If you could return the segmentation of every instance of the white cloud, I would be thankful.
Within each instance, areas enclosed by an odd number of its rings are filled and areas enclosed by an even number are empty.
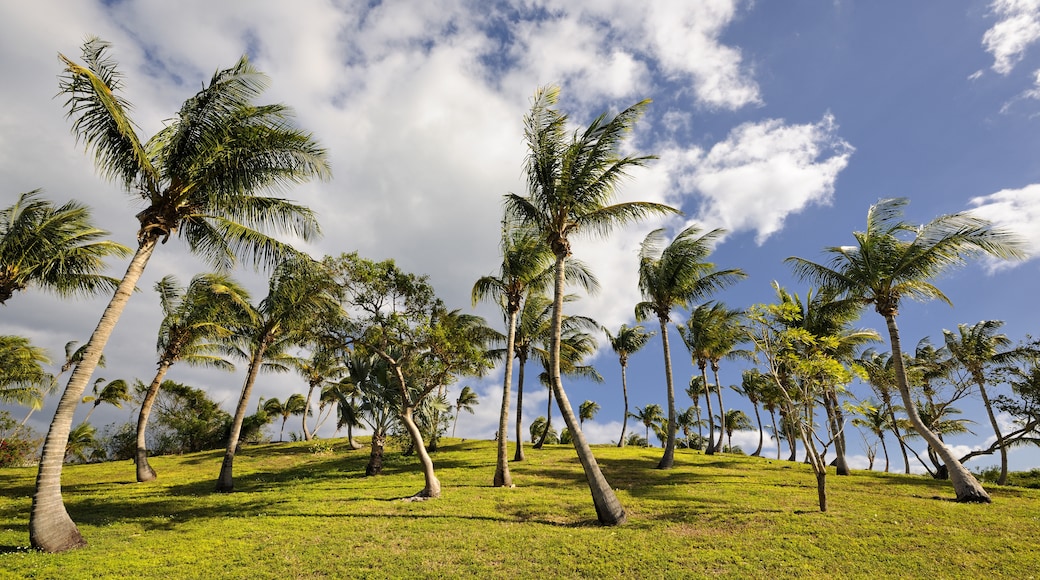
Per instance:
[[[1020,189],[1005,189],[992,194],[973,198],[969,202],[972,213],[1018,235],[1024,240],[1028,254],[1032,257],[1040,256],[1040,231],[1035,227],[1040,219],[1040,184],[1032,184]],[[1014,266],[1012,262],[989,260],[988,267],[992,270]]]
[[[984,34],[982,41],[985,49],[994,56],[993,70],[1004,75],[1008,74],[1023,57],[1027,49],[1040,38],[1040,0],[995,0],[991,5],[992,11],[1001,19]]]
[[[782,228],[786,216],[800,211],[813,204],[826,204],[830,202],[838,175],[847,165],[854,148],[838,136],[834,118],[828,114],[816,123],[790,125],[775,119],[741,125],[732,130],[725,140],[712,146],[710,150],[670,148],[662,154],[661,164],[676,186],[687,195],[699,194],[703,200],[696,219],[710,227],[722,227],[731,232],[756,231],[756,242],[760,244]]]

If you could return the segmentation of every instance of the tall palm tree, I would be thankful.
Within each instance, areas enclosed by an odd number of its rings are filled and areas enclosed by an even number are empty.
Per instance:
[[[694,381],[698,377],[694,377],[687,392],[696,404],[702,389],[706,400],[707,412],[709,420],[714,414],[711,399],[711,391],[720,389],[718,384],[713,385],[708,382],[707,371],[710,361],[715,354],[713,331],[716,327],[717,318],[723,311],[718,303],[710,303],[700,305],[692,310],[685,324],[678,326],[679,333],[691,356],[693,362],[700,372],[700,382],[695,386]],[[705,454],[710,455],[714,454],[719,447],[715,436],[714,421],[708,420],[709,434]],[[718,441],[722,438],[720,433]]]
[[[602,376],[590,365],[582,364],[582,361],[595,353],[598,346],[596,339],[589,331],[598,327],[594,320],[581,316],[569,315],[564,317],[560,351],[560,372],[562,376],[570,378],[584,378],[599,383],[603,382]],[[546,423],[545,436],[551,427],[553,395],[551,384],[551,374],[548,358],[539,357],[544,369],[539,376],[540,382],[548,389]],[[544,435],[535,443],[534,448],[541,449],[545,439]]]
[[[116,379],[108,382],[103,378],[97,378],[93,388],[93,395],[86,396],[82,399],[82,403],[93,403],[87,414],[84,418],[82,422],[86,423],[94,411],[102,404],[109,404],[121,409],[122,403],[132,399],[128,383],[122,379]]]
[[[692,400],[693,404],[691,408],[695,414],[696,418],[695,424],[698,428],[698,435],[701,442],[704,443],[703,430],[703,426],[711,421],[706,421],[701,418],[701,408],[699,404],[699,399],[702,394],[708,397],[710,396],[704,378],[704,373],[705,369],[701,369],[703,376],[692,376],[686,390],[688,397]],[[710,399],[709,402],[709,417],[710,415]]]
[[[131,249],[112,241],[102,239],[110,233],[92,226],[89,208],[73,200],[58,207],[40,196],[40,189],[18,195],[16,203],[0,211],[0,305],[4,304],[18,291],[34,286],[53,291],[62,296],[81,294],[94,295],[111,292],[119,281],[99,273],[105,269],[105,259],[109,257],[125,257],[131,254]]]
[[[287,421],[292,415],[305,415],[308,410],[305,397],[302,394],[294,393],[287,398],[284,403],[275,398],[267,399],[264,403],[263,408],[266,413],[273,416],[281,416],[282,420],[280,431],[279,442],[284,441],[284,428]]]
[[[721,417],[716,417],[719,422],[721,428],[725,433],[727,437],[727,445],[732,451],[732,435],[734,431],[738,431],[747,430],[751,428],[750,420],[742,410],[736,409],[730,409]]]
[[[979,392],[995,435],[1001,458],[1000,474],[996,483],[1000,485],[1006,484],[1008,468],[1007,446],[1004,441],[986,385],[989,380],[987,376],[990,369],[996,366],[1007,366],[1027,358],[1031,352],[1025,348],[1013,348],[1011,339],[998,331],[1005,322],[994,320],[985,320],[972,325],[959,324],[956,333],[944,328],[943,332],[946,348],[954,360],[967,371]]]
[[[764,392],[768,387],[770,381],[757,369],[747,369],[742,372],[742,381],[740,386],[732,386],[731,388],[739,394],[747,398],[753,407],[759,434],[759,441],[756,450],[750,455],[755,457],[760,456],[764,443],[764,432],[759,410],[759,404]]]
[[[585,400],[579,407],[579,423],[582,427],[584,420],[592,420],[600,409],[600,405],[596,402],[591,400]]]
[[[234,370],[234,365],[226,360],[229,339],[233,336],[237,327],[248,323],[252,313],[249,293],[237,282],[225,274],[208,273],[195,276],[186,288],[180,287],[175,277],[168,275],[156,283],[155,288],[160,297],[160,306],[164,315],[158,331],[157,348],[159,356],[156,373],[143,395],[136,428],[136,477],[138,482],[152,481],[158,476],[149,463],[146,436],[151,411],[169,369],[176,363],[182,361],[192,366]]]
[[[474,407],[479,404],[479,400],[475,391],[470,386],[464,386],[459,395],[455,403],[455,416],[452,431],[452,437],[454,437],[458,419],[463,409],[472,414],[474,414]]]
[[[659,321],[664,355],[668,420],[666,429],[667,437],[663,455],[657,467],[661,469],[671,468],[674,463],[675,431],[675,399],[668,334],[671,312],[674,307],[688,308],[747,275],[738,269],[716,270],[714,264],[706,261],[714,248],[715,242],[726,232],[720,228],[704,232],[695,224],[685,228],[667,245],[663,228],[650,232],[642,243],[639,256],[639,286],[643,299],[635,308],[636,319],[642,321],[654,315]]]
[[[984,255],[1005,259],[1024,258],[1023,242],[1016,237],[969,213],[942,215],[923,225],[916,225],[903,220],[903,207],[908,203],[904,198],[881,200],[868,210],[866,231],[854,233],[856,245],[826,248],[832,260],[826,265],[795,257],[787,258],[798,276],[834,290],[865,305],[870,304],[886,320],[898,388],[912,426],[941,457],[947,466],[958,502],[991,502],[990,497],[975,478],[958,460],[950,449],[922,422],[910,393],[896,319],[902,298],[939,299],[950,304],[949,299],[931,281],[948,269],[964,264],[968,258]]]
[[[491,299],[501,304],[505,315],[507,331],[505,353],[505,366],[498,432],[496,469],[493,478],[493,485],[497,487],[512,487],[512,480],[507,461],[508,443],[508,420],[518,317],[525,298],[531,291],[543,291],[551,280],[552,254],[536,231],[531,229],[504,226],[501,243],[502,261],[499,276],[485,276],[477,280],[472,291],[472,300],[474,307],[480,300]],[[522,455],[522,439],[518,422],[517,433],[518,455]],[[518,404],[518,417],[521,412]]]
[[[641,408],[637,406],[636,412],[629,415],[645,426],[645,438],[646,446],[649,446],[649,431],[652,429],[659,434],[663,431],[662,424],[664,418],[660,405],[654,404],[649,404]]]
[[[272,355],[284,354],[288,348],[309,342],[313,337],[309,332],[324,317],[335,317],[339,312],[337,288],[334,281],[324,267],[307,256],[298,255],[280,263],[270,279],[268,294],[254,311],[251,324],[242,328],[240,340],[246,345],[239,356],[250,361],[232,424],[227,447],[216,486],[217,492],[229,492],[233,490],[233,463],[253,386],[260,371]],[[287,370],[284,365],[276,370]]]
[[[590,487],[599,522],[608,525],[621,524],[625,519],[625,513],[613,490],[603,475],[580,428],[563,387],[560,375],[560,346],[566,262],[571,253],[571,235],[590,233],[606,234],[616,226],[634,222],[650,215],[674,213],[674,209],[664,205],[645,202],[611,203],[617,185],[630,169],[644,165],[652,157],[619,155],[623,139],[650,101],[642,101],[609,118],[604,114],[594,119],[586,129],[577,131],[568,139],[567,116],[553,108],[559,96],[559,87],[546,87],[536,92],[530,113],[525,117],[525,138],[528,148],[525,170],[528,181],[528,195],[507,194],[505,201],[507,215],[541,233],[556,257],[552,334],[550,349],[551,384]]]
[[[867,429],[879,439],[885,458],[885,472],[888,473],[890,468],[890,463],[884,436],[889,427],[890,418],[888,412],[880,405],[875,401],[866,401],[857,406],[857,411],[863,416],[853,418],[852,423],[855,426]]]
[[[724,416],[727,411],[724,406],[722,396],[722,386],[719,375],[720,361],[724,359],[752,359],[753,355],[750,351],[736,348],[738,344],[744,341],[745,334],[743,324],[743,311],[736,309],[728,309],[720,301],[699,307],[710,308],[712,323],[708,330],[708,348],[707,353],[716,386],[716,393],[720,411]],[[721,436],[715,446],[716,453],[722,449]]]
[[[900,449],[904,460],[905,473],[910,474],[910,463],[904,436],[901,432],[901,425],[906,423],[896,417],[896,410],[901,407],[892,401],[892,392],[898,388],[895,376],[895,362],[890,353],[880,353],[873,349],[866,349],[856,361],[866,373],[868,383],[881,400],[880,410],[887,414],[887,420],[885,424],[891,429],[900,445]]]
[[[131,105],[120,95],[122,77],[108,53],[109,43],[91,37],[82,47],[83,66],[60,54],[66,67],[59,84],[75,134],[91,150],[100,174],[119,183],[144,209],[138,213],[138,246],[125,273],[89,341],[82,361],[71,375],[45,440],[30,517],[31,546],[52,553],[86,545],[84,540],[65,509],[60,492],[61,460],[75,407],[120,316],[157,244],[177,233],[187,241],[189,248],[219,266],[231,266],[238,255],[252,259],[258,266],[274,263],[293,250],[255,228],[288,232],[306,241],[318,235],[317,223],[311,210],[284,199],[259,194],[263,189],[330,175],[325,153],[308,134],[291,126],[291,111],[283,105],[256,106],[252,102],[266,86],[265,78],[243,57],[235,66],[215,73],[209,84],[183,105],[178,115],[147,142],[142,143],[128,114]]]
[[[625,443],[625,434],[629,412],[627,389],[627,377],[626,373],[629,357],[643,348],[654,334],[653,332],[646,332],[641,325],[630,327],[623,323],[614,336],[605,326],[603,329],[613,350],[618,356],[621,369],[621,376],[624,405],[622,430],[618,442],[618,447],[623,447]]]
[[[310,441],[313,435],[312,431],[308,427],[307,417],[314,415],[311,410],[314,391],[318,390],[320,395],[322,385],[333,385],[346,373],[346,369],[336,355],[335,350],[319,343],[313,346],[309,357],[304,358],[298,357],[293,359],[290,364],[307,381],[308,389],[304,404],[306,412],[301,413],[302,421],[302,433],[304,441]]]

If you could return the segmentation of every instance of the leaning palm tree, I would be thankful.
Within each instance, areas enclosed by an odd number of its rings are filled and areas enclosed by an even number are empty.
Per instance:
[[[645,428],[644,446],[649,446],[649,433],[652,428],[657,433],[663,432],[662,423],[664,419],[660,405],[656,404],[649,404],[641,408],[637,406],[635,413],[630,414],[630,416],[640,422]]]
[[[732,436],[733,432],[747,430],[751,428],[750,420],[742,410],[736,409],[730,409],[721,417],[715,417],[719,420],[720,428],[725,434],[727,438],[727,446],[731,453],[733,449],[732,442]]]
[[[0,305],[5,304],[16,292],[32,286],[53,291],[62,296],[81,294],[94,295],[111,292],[119,281],[99,273],[104,270],[106,257],[127,257],[132,251],[122,244],[102,239],[110,233],[92,226],[89,208],[73,200],[57,207],[40,196],[40,189],[20,194],[14,204],[0,211]]]
[[[582,427],[584,420],[592,420],[600,409],[600,405],[594,401],[590,400],[585,400],[579,407],[579,423]]]
[[[542,235],[556,257],[552,330],[550,349],[551,384],[590,487],[599,522],[608,525],[620,524],[626,519],[624,510],[602,473],[580,428],[563,387],[560,375],[560,346],[566,262],[571,253],[571,235],[590,233],[606,234],[616,226],[634,222],[651,215],[673,213],[677,210],[664,205],[645,202],[611,203],[617,186],[629,169],[644,165],[652,157],[619,155],[623,139],[649,103],[643,100],[609,119],[605,114],[598,117],[584,130],[578,130],[568,139],[567,116],[553,108],[559,96],[559,87],[546,87],[536,92],[530,113],[525,118],[525,139],[529,150],[525,164],[529,195],[508,194],[505,199],[506,213],[520,223],[532,227]]]
[[[765,376],[757,369],[752,368],[742,371],[742,381],[740,386],[730,386],[733,390],[747,398],[754,410],[756,422],[758,427],[759,439],[758,445],[755,451],[751,456],[756,457],[761,455],[762,450],[764,443],[764,432],[759,409],[759,404],[764,392],[769,387],[769,379]]]
[[[474,390],[468,386],[464,386],[459,395],[455,403],[455,415],[452,430],[452,437],[455,437],[455,431],[457,426],[457,422],[462,410],[465,410],[471,414],[474,414],[474,407],[479,404],[478,396]]]
[[[320,396],[322,385],[334,385],[347,371],[333,349],[319,342],[313,346],[309,357],[297,357],[290,361],[291,366],[307,381],[308,389],[304,404],[306,412],[302,413],[302,436],[305,441],[310,441],[314,434],[308,427],[307,418],[313,415],[311,410],[314,391],[318,390]]]
[[[961,464],[950,449],[922,422],[910,393],[896,319],[902,298],[951,301],[931,281],[946,270],[964,264],[968,258],[986,255],[1004,259],[1024,258],[1023,242],[1015,236],[970,213],[942,215],[923,225],[916,225],[903,220],[903,207],[908,203],[904,198],[881,200],[868,210],[866,231],[854,233],[856,245],[827,248],[833,259],[826,265],[795,257],[787,258],[798,276],[834,290],[865,305],[870,304],[886,320],[898,388],[912,426],[940,456],[947,466],[958,502],[990,502],[990,498],[974,476]]]
[[[278,265],[270,280],[268,294],[255,310],[251,324],[241,328],[240,340],[245,344],[240,356],[250,362],[236,409],[216,488],[219,493],[233,491],[233,463],[252,390],[259,372],[271,357],[282,354],[287,365],[268,368],[275,370],[288,370],[288,357],[284,355],[288,348],[309,342],[314,337],[310,332],[321,320],[338,315],[340,311],[335,281],[321,264],[304,255],[296,255]]]
[[[621,369],[621,377],[624,405],[622,430],[618,442],[618,447],[623,447],[626,441],[625,434],[629,412],[627,389],[627,378],[626,373],[629,357],[643,348],[654,334],[653,332],[645,332],[641,325],[630,327],[623,323],[614,336],[605,326],[603,329],[613,350],[618,356]]]
[[[1013,348],[1011,339],[997,331],[1004,325],[1003,321],[987,320],[971,325],[959,324],[956,333],[943,329],[946,348],[954,360],[967,371],[979,392],[995,435],[1001,458],[1000,474],[996,482],[999,486],[1006,484],[1008,469],[1007,447],[1000,429],[986,385],[989,380],[987,376],[989,370],[997,366],[1008,366],[1016,362],[1024,360],[1031,354],[1028,348]]]
[[[75,134],[92,152],[100,174],[119,183],[143,208],[138,214],[138,248],[88,343],[82,362],[75,368],[59,403],[44,444],[30,518],[31,546],[52,553],[86,545],[84,540],[65,509],[61,494],[61,460],[75,408],[108,340],[156,246],[178,233],[193,251],[222,267],[232,266],[238,256],[252,259],[258,266],[275,263],[294,250],[255,228],[285,231],[306,241],[318,235],[317,223],[311,210],[284,199],[259,194],[263,189],[330,175],[325,153],[308,134],[291,125],[292,112],[283,105],[253,105],[267,81],[244,57],[231,68],[216,72],[207,86],[184,103],[178,115],[146,143],[141,141],[128,114],[131,105],[120,95],[122,76],[108,54],[109,44],[93,37],[82,46],[83,66],[61,55],[66,68],[59,84]]]
[[[668,418],[663,456],[656,467],[666,469],[673,467],[676,427],[675,419],[676,411],[668,333],[672,309],[676,307],[687,308],[746,276],[740,269],[716,270],[715,264],[705,261],[714,248],[715,242],[726,232],[720,228],[704,232],[695,224],[685,228],[667,245],[663,228],[649,233],[642,243],[639,256],[639,288],[644,300],[635,306],[636,320],[644,320],[654,315],[659,321],[664,355]]]
[[[136,477],[138,482],[153,481],[158,475],[148,461],[146,434],[151,411],[169,369],[176,363],[182,361],[192,366],[234,370],[234,365],[225,359],[228,347],[227,341],[233,336],[237,326],[248,324],[252,313],[249,294],[240,284],[226,275],[209,273],[195,276],[186,288],[179,287],[175,276],[166,276],[156,283],[155,288],[160,297],[160,306],[164,316],[158,331],[157,349],[159,354],[156,373],[143,395],[136,428]]]
[[[131,400],[131,396],[128,383],[122,379],[116,379],[108,382],[103,378],[97,378],[95,382],[92,395],[87,396],[82,399],[82,403],[93,403],[87,414],[83,419],[83,423],[86,423],[95,410],[102,404],[109,404],[118,408],[122,409],[122,403]]]

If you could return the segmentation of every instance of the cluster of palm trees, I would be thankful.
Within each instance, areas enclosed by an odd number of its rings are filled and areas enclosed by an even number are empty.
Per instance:
[[[558,406],[586,477],[598,518],[605,526],[623,523],[627,517],[581,429],[599,407],[588,400],[574,413],[562,377],[599,377],[584,360],[594,353],[601,330],[620,359],[625,411],[618,446],[625,445],[628,417],[659,435],[665,452],[657,467],[671,468],[678,444],[724,452],[723,437],[751,426],[744,412],[725,408],[719,363],[733,357],[756,361],[760,368],[744,372],[737,391],[752,402],[763,448],[760,403],[793,451],[800,440],[817,474],[824,509],[824,456],[832,445],[844,473],[844,389],[855,373],[865,372],[883,402],[865,406],[863,423],[882,437],[885,428],[911,430],[927,442],[932,463],[950,476],[959,501],[989,501],[987,494],[942,440],[955,398],[942,398],[929,386],[951,376],[952,363],[905,364],[895,320],[903,297],[948,300],[931,282],[943,271],[981,253],[1011,259],[1022,255],[1017,239],[967,214],[947,215],[920,226],[902,220],[903,200],[884,200],[869,208],[866,231],[855,233],[856,245],[826,248],[832,260],[825,264],[790,257],[796,274],[820,288],[803,299],[777,286],[777,302],[742,311],[708,299],[746,276],[740,269],[719,269],[707,259],[723,231],[690,225],[669,241],[662,228],[648,233],[640,249],[638,269],[642,301],[633,306],[636,320],[657,319],[664,352],[666,409],[653,403],[629,413],[626,371],[629,359],[656,334],[638,326],[604,329],[588,317],[565,314],[573,286],[592,293],[599,285],[587,266],[571,255],[571,240],[578,235],[602,235],[649,217],[677,214],[674,208],[650,202],[614,202],[616,187],[629,171],[654,157],[623,154],[625,137],[649,103],[642,101],[572,132],[567,115],[557,109],[558,87],[540,88],[525,119],[527,192],[505,195],[499,274],[478,279],[471,300],[494,300],[502,309],[506,333],[493,332],[481,318],[446,308],[425,278],[401,271],[391,260],[376,263],[349,253],[316,261],[272,235],[287,234],[307,242],[320,234],[312,210],[265,192],[273,187],[331,176],[325,152],[309,134],[295,127],[285,105],[255,105],[267,81],[245,58],[216,74],[158,134],[143,142],[135,131],[109,44],[95,38],[83,43],[82,64],[65,57],[60,86],[74,133],[93,155],[100,174],[122,186],[144,209],[140,211],[136,251],[104,240],[106,233],[91,226],[87,209],[74,203],[55,208],[32,191],[0,215],[0,304],[25,287],[38,286],[64,294],[114,292],[94,333],[69,361],[72,370],[44,442],[30,518],[30,537],[33,547],[55,552],[86,545],[61,500],[61,467],[69,451],[73,414],[102,356],[102,351],[155,249],[176,234],[221,273],[196,275],[186,288],[169,276],[156,285],[164,318],[159,332],[157,373],[142,394],[135,453],[138,481],[154,479],[144,429],[168,368],[177,362],[230,369],[234,358],[248,364],[217,483],[217,491],[233,490],[233,465],[259,372],[297,370],[308,386],[307,394],[266,400],[265,414],[282,417],[281,438],[289,417],[302,414],[304,438],[313,436],[307,422],[315,393],[325,420],[335,411],[337,426],[349,430],[364,425],[372,432],[368,474],[380,472],[384,440],[394,428],[407,435],[424,471],[425,486],[417,498],[437,497],[441,490],[429,453],[452,414],[445,390],[461,376],[480,376],[500,359],[505,366],[493,486],[512,486],[507,444],[515,359],[517,363],[516,461],[523,460],[520,413],[526,362],[540,362],[540,380]],[[984,400],[1006,471],[1006,446],[1035,437],[1035,420],[1012,433],[1002,433],[992,408],[1010,408],[1016,402],[988,396],[985,386],[997,366],[1022,393],[1036,393],[1035,375],[1035,359],[1035,350],[1011,347],[994,322],[945,333],[948,361],[955,360]],[[0,337],[0,398],[37,405],[54,378],[43,371],[47,356],[19,337]],[[699,373],[688,386],[692,407],[677,409],[669,348],[672,314],[679,307],[688,313],[677,329]],[[892,354],[884,361],[858,350],[878,335],[850,326],[868,304],[886,320]],[[257,304],[226,272],[244,260],[270,273],[268,295]],[[120,280],[99,275],[105,258],[133,254]],[[474,391],[466,386],[454,404],[455,417],[477,404]],[[552,431],[550,411],[536,433],[543,442]],[[911,394],[911,381],[925,386],[923,405]],[[101,404],[103,387],[87,402]],[[899,392],[901,411],[890,395]],[[702,422],[700,397],[708,409]]]

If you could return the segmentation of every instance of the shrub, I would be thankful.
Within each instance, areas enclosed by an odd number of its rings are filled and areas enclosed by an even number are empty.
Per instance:
[[[36,435],[31,429],[21,425],[11,417],[9,411],[0,411],[0,467],[13,467],[30,465],[37,460],[38,450],[42,442],[42,438]]]

